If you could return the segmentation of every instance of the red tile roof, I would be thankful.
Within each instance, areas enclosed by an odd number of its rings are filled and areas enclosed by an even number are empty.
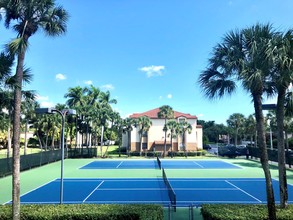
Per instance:
[[[158,108],[151,110],[141,113],[135,113],[129,116],[131,118],[137,118],[142,116],[146,116],[152,119],[157,119],[158,117],[158,112],[161,110]],[[179,112],[175,111],[174,112],[174,118],[176,119],[180,117],[184,117],[188,119],[197,119],[197,117],[189,114]]]

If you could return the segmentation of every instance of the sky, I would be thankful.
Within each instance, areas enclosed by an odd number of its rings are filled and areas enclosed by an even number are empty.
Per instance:
[[[56,4],[64,7],[70,15],[67,25],[67,33],[62,36],[52,38],[48,37],[41,31],[30,38],[30,45],[25,60],[25,66],[31,68],[34,77],[30,84],[24,85],[24,89],[37,91],[38,99],[42,107],[53,107],[58,103],[65,104],[66,100],[64,96],[70,88],[78,86],[85,87],[91,84],[103,91],[110,91],[111,97],[117,99],[118,103],[112,106],[122,117],[126,117],[133,113],[141,113],[165,105],[169,105],[176,111],[196,115],[199,120],[212,121],[225,124],[230,115],[234,113],[243,113],[246,117],[255,111],[249,95],[239,87],[233,95],[225,97],[219,100],[210,100],[205,97],[198,82],[199,75],[206,67],[213,48],[229,31],[249,27],[257,23],[271,23],[276,30],[285,31],[293,27],[293,0],[138,0],[56,0]],[[17,35],[11,30],[6,30],[1,20],[0,25],[0,44],[2,48],[11,39]],[[267,103],[276,101],[271,99]]]

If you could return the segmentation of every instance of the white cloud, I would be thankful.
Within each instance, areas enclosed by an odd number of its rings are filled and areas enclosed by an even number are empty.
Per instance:
[[[47,96],[41,96],[37,95],[36,98],[37,101],[45,101],[49,100],[49,97]]]
[[[161,96],[159,96],[160,101],[163,97]]]
[[[201,113],[196,116],[198,117],[203,117],[205,115]]]
[[[104,84],[106,85],[102,85],[101,88],[107,90],[113,90],[115,87],[111,84]]]
[[[37,95],[36,98],[36,100],[40,103],[40,107],[44,108],[55,107],[55,103],[54,103],[50,101],[49,102],[49,97],[47,96],[41,96]]]
[[[85,81],[83,82],[88,85],[92,85],[94,83],[90,80]]]
[[[63,74],[59,74],[61,73],[57,74],[56,73],[55,79],[56,77],[57,81],[64,80],[66,79],[66,76]]]
[[[44,102],[40,102],[40,107],[44,107],[47,108],[51,107],[55,107],[55,104],[52,102],[46,101],[42,101]]]
[[[172,94],[168,94],[167,97],[169,99],[173,98],[172,97]]]
[[[162,76],[163,74],[164,69],[165,71],[165,66],[156,66],[152,65],[150,66],[146,66],[138,69],[141,70],[139,71],[145,72],[148,78],[155,76]]]

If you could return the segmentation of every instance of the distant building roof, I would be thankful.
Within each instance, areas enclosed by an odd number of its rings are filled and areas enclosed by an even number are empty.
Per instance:
[[[129,116],[131,118],[137,118],[142,116],[146,116],[152,119],[158,119],[158,113],[160,110],[160,108],[156,108],[156,109],[151,110],[141,113],[135,113]],[[176,119],[180,117],[184,117],[188,119],[197,119],[197,117],[186,113],[182,113],[177,111],[174,111],[174,118]]]

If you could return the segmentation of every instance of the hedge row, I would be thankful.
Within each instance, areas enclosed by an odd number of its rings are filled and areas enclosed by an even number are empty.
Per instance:
[[[202,206],[201,212],[203,216],[204,220],[233,220],[237,219],[238,220],[266,220],[268,219],[268,215],[267,206],[265,205],[246,205],[226,204],[207,204]],[[277,219],[280,220],[287,220],[292,219],[293,215],[293,205],[289,205],[287,209],[281,209],[277,208]]]
[[[173,157],[178,157],[195,156],[205,156],[207,152],[204,150],[200,151],[193,151],[183,152],[185,151],[172,152]],[[142,156],[152,157],[156,157],[157,156],[161,157],[162,153],[163,152],[155,152],[152,151],[148,152],[142,152]],[[132,152],[130,152],[130,156],[140,156],[140,152],[134,151]],[[168,157],[171,157],[171,152],[168,152]]]
[[[78,204],[70,205],[25,205],[21,206],[21,220],[63,220],[67,219],[82,220],[124,220],[163,220],[163,207],[158,205],[111,205]],[[0,220],[8,220],[12,219],[12,206],[0,206]]]

